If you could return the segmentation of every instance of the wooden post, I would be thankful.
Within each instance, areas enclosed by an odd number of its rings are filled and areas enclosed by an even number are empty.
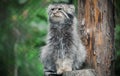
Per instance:
[[[97,76],[115,76],[114,73],[114,25],[115,27],[114,20],[114,15],[113,4],[113,0],[78,0],[78,10],[79,28],[79,33],[81,36],[81,38],[85,45],[87,49],[87,61],[89,68],[93,68],[97,72]]]

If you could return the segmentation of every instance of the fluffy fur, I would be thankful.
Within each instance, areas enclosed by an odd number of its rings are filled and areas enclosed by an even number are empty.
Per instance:
[[[85,60],[86,56],[86,52],[85,48],[80,40],[80,39],[77,32],[76,27],[76,20],[77,22],[74,12],[75,14],[75,7],[73,5],[63,4],[51,4],[53,5],[49,5],[48,9],[49,21],[50,25],[47,42],[46,46],[44,46],[41,52],[41,58],[43,65],[44,63],[44,68],[45,76],[48,76],[57,74],[61,74],[66,71],[70,71],[80,69],[82,65]]]

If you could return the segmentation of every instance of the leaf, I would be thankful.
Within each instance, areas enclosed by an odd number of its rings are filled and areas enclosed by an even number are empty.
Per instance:
[[[20,4],[23,4],[27,2],[29,0],[18,0],[19,5]]]

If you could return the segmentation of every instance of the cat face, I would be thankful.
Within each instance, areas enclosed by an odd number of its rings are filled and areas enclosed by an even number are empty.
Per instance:
[[[69,19],[74,16],[75,10],[75,9],[74,5],[62,4],[52,4],[48,6],[48,11],[49,19],[51,22],[55,22],[64,23],[65,19]]]

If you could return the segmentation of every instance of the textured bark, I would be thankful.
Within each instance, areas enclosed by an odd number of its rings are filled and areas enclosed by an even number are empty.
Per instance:
[[[86,60],[88,64],[86,64],[90,67],[88,68],[92,68],[96,70],[97,74],[97,76],[114,76],[114,24],[114,18],[113,1],[111,0],[78,0],[78,10],[79,28],[79,34],[82,35],[81,38],[85,45],[87,49],[87,60]]]
[[[69,72],[64,73],[63,76],[96,76],[95,70],[91,69],[83,69],[85,70],[81,70]]]

